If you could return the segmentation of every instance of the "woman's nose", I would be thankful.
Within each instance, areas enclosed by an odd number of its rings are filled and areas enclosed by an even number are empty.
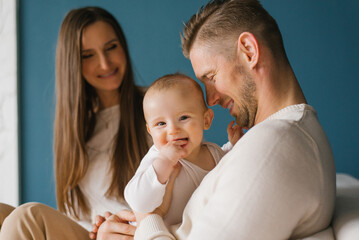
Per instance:
[[[106,57],[106,54],[102,54],[101,56],[100,54],[100,58],[99,60],[100,68],[106,70],[108,69],[110,65],[110,61],[107,55]]]

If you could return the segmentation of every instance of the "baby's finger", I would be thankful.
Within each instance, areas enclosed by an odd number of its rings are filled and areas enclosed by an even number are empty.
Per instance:
[[[103,216],[99,215],[98,214],[95,218],[95,224],[93,225],[96,225],[98,227],[106,220]]]
[[[89,232],[89,238],[94,240],[95,238],[96,240],[96,236],[97,234],[93,232]]]
[[[227,129],[228,134],[232,129],[233,125],[234,125],[235,121],[232,121],[228,124]]]
[[[111,212],[107,211],[104,213],[104,215],[106,219],[113,215]]]
[[[100,225],[93,224],[92,232],[96,233],[97,232]]]

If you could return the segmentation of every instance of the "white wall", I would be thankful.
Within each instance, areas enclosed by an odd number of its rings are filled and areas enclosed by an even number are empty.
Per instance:
[[[16,16],[16,0],[0,0],[0,202],[7,203],[17,207],[19,200],[19,188],[18,165],[18,125],[17,94],[17,57]]]

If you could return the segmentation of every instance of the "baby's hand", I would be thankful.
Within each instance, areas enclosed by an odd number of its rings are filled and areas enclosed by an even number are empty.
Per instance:
[[[228,138],[232,145],[233,147],[239,139],[243,136],[243,128],[242,128],[237,125],[233,126],[235,122],[233,121],[231,121],[228,126],[227,128]]]
[[[156,173],[159,182],[163,184],[167,182],[176,165],[178,164],[179,160],[180,159],[185,157],[188,155],[187,150],[184,145],[188,143],[188,141],[186,140],[174,140],[176,141],[171,141],[166,144],[166,145],[161,147],[161,149],[159,149],[160,153],[156,159],[154,160],[152,165]]]
[[[187,149],[185,149],[184,145],[188,143],[187,142],[186,140],[176,140],[174,141],[170,141],[164,146],[160,149],[160,153],[159,158],[160,156],[161,160],[166,160],[170,162],[172,166],[175,166],[177,164],[178,160],[187,156]]]

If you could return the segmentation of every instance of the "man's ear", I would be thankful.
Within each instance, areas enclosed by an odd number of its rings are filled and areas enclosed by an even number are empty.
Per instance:
[[[259,56],[259,48],[257,40],[253,34],[249,32],[242,32],[238,38],[237,45],[237,52],[240,57],[239,53],[243,53],[245,56],[247,63],[248,61],[249,66],[251,69],[255,68],[258,62]]]
[[[207,130],[210,128],[214,115],[213,110],[209,108],[208,108],[204,114],[204,129]]]
[[[147,123],[146,124],[146,128],[148,133],[151,135],[151,132],[149,127]]]

